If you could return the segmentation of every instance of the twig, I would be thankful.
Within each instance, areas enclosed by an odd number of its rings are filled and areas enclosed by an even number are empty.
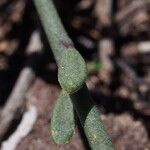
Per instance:
[[[138,48],[140,53],[150,53],[150,41],[142,41],[144,42],[139,42],[138,44]]]
[[[130,5],[126,7],[122,10],[116,14],[115,21],[120,24],[128,23],[127,19],[128,20],[131,19],[132,21],[132,17],[129,17],[133,14],[134,14],[140,9],[147,7],[149,7],[150,3],[150,0],[141,0],[143,1],[139,0],[135,0],[137,1],[133,1]]]
[[[27,136],[32,129],[35,122],[36,122],[38,114],[37,115],[37,110],[35,106],[29,106],[28,110],[25,112],[21,121],[21,122],[14,133],[5,141],[2,143],[1,150],[15,150],[17,146],[24,137]]]
[[[21,72],[17,81],[8,99],[5,105],[1,111],[0,116],[0,142],[7,131],[11,123],[15,117],[17,113],[20,113],[21,106],[23,105],[25,99],[26,93],[33,82],[35,78],[35,74],[33,70],[32,69],[28,67],[24,67]],[[36,34],[36,36],[40,36],[40,35],[35,33],[38,31],[34,31],[31,37],[31,40]],[[29,45],[36,45],[35,42],[39,42],[35,40],[29,43]],[[38,48],[41,49],[42,45]],[[37,49],[35,49],[34,51],[39,50]],[[30,46],[28,47],[32,47],[32,48],[34,47]],[[28,51],[30,51],[29,48]]]
[[[150,84],[144,81],[146,80],[144,80],[136,75],[136,74],[130,66],[128,65],[127,64],[125,61],[118,59],[116,62],[117,64],[125,73],[136,85],[142,84],[146,83],[144,84]]]
[[[131,35],[135,35],[135,33],[141,33],[145,32],[148,37],[149,31],[149,13],[150,4],[150,0],[133,0],[130,5],[126,6],[125,8],[118,12],[114,18],[114,23],[115,21],[118,26],[118,29],[121,35],[124,36]]]
[[[113,71],[114,67],[113,69],[113,62],[111,61],[111,57],[113,54],[114,49],[113,51],[114,46],[112,40],[108,38],[109,39],[104,39],[100,40],[99,45],[99,58],[102,68],[101,66],[100,73],[100,78],[105,84],[109,85],[110,83],[111,75]]]
[[[112,0],[97,0],[97,2],[95,8],[95,13],[96,13],[98,17],[99,25],[106,26],[110,26],[111,22],[112,8]]]
[[[99,60],[101,64],[101,67],[99,75],[100,75],[100,79],[107,85],[111,84],[110,83],[110,77],[112,73],[113,69],[113,64],[111,60],[111,56],[113,55],[114,48],[113,39],[109,38],[105,38],[105,39],[100,40],[98,46]],[[97,5],[95,9],[96,13],[98,17],[99,25],[106,26],[106,25],[110,27],[112,22],[112,18],[111,20],[112,14],[112,9],[113,1],[111,0],[97,0]]]
[[[125,81],[127,80],[123,79],[124,84],[128,87],[134,90],[136,90],[137,93],[139,97],[139,99],[135,101],[137,102],[140,102],[141,100],[144,101],[145,99],[144,95],[142,94],[146,92],[146,91],[148,92],[150,86],[150,82],[147,81],[140,77],[138,77],[134,71],[125,61],[121,60],[117,60],[116,62],[118,66],[122,69],[125,74],[125,78],[126,76],[128,80],[129,81],[131,82],[127,82]],[[141,88],[142,87],[144,86],[145,88],[144,92]]]
[[[35,74],[34,73],[30,68],[26,67],[21,72],[13,90],[10,95],[8,99],[6,104],[2,110],[0,116],[0,140],[2,140],[3,135],[6,133],[10,125],[10,124],[15,117],[15,116],[17,112],[21,107],[23,104],[25,97],[25,95],[30,86],[35,78]]]

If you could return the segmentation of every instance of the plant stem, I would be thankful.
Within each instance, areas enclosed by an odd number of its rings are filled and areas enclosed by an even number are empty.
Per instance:
[[[39,13],[40,18],[44,27],[46,35],[47,35],[49,42],[52,48],[52,50],[55,56],[57,62],[59,62],[59,61],[61,57],[60,53],[62,53],[62,51],[66,50],[66,47],[69,48],[72,48],[73,46],[73,44],[71,40],[68,36],[64,28],[61,23],[60,18],[59,18],[54,5],[52,1],[53,0],[34,0],[35,4],[36,7]],[[65,48],[65,45],[62,44],[66,44],[66,46]]]
[[[44,28],[50,44],[55,57],[56,61],[58,65],[58,79],[62,88],[63,88],[69,93],[73,93],[79,90],[83,85],[85,81],[87,76],[87,72],[85,63],[83,59],[79,53],[74,47],[72,40],[70,39],[63,26],[58,15],[55,7],[52,0],[34,0],[34,2],[38,12]]]
[[[103,126],[98,112],[92,101],[87,88],[85,84],[85,82],[87,75],[86,66],[84,60],[74,47],[63,26],[62,25],[52,0],[34,0],[36,8],[37,8],[46,33],[50,44],[58,65],[58,77],[60,84],[65,91],[67,92],[69,98],[69,96],[70,96],[73,103],[76,111],[84,130],[90,145],[93,150],[113,150],[113,147],[105,131]]]
[[[75,107],[77,114],[82,125],[87,138],[89,142],[90,146],[92,149],[93,150],[113,150],[113,147],[111,142],[106,133],[101,120],[100,121],[100,116],[97,110],[95,104],[94,106],[93,100],[92,100],[86,85],[84,85],[78,92],[71,95],[71,98]]]

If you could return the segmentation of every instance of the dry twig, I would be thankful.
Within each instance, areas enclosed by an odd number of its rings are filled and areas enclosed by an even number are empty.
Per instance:
[[[27,112],[24,113],[23,118],[20,124],[17,129],[8,139],[9,140],[4,141],[2,144],[1,150],[15,150],[18,144],[22,139],[23,138],[31,131],[34,124],[37,118],[37,111],[35,106],[30,106]]]
[[[33,70],[32,69],[28,67],[24,67],[21,72],[17,81],[6,103],[4,107],[1,112],[0,117],[1,122],[0,123],[0,142],[7,131],[16,115],[16,114],[21,112],[21,107],[23,104],[25,99],[26,93],[33,82],[35,78],[35,74]],[[33,39],[33,37],[38,40],[31,40],[31,42],[29,44],[30,50],[28,48],[28,51],[33,51],[31,48],[33,48],[34,47],[30,45],[35,45],[35,49],[36,48],[34,51],[38,50],[38,49],[41,49],[42,45],[38,46],[40,47],[37,49],[36,45],[35,43],[39,43],[39,38],[34,37],[36,36],[40,36],[40,35],[36,33],[37,31],[32,33],[31,39]]]
[[[34,72],[30,69],[31,68],[25,67],[21,72],[15,86],[8,99],[6,104],[2,110],[0,116],[0,121],[1,119],[0,126],[0,140],[2,140],[2,138],[7,131],[12,121],[15,117],[16,113],[20,112],[19,110],[23,104],[25,97],[25,95],[30,86],[35,78]]]

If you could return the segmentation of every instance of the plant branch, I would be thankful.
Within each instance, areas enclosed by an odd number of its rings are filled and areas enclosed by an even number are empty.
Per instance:
[[[90,146],[92,149],[93,150],[113,150],[113,147],[111,142],[107,135],[103,126],[103,124],[100,118],[99,112],[98,111],[89,93],[88,89],[86,85],[84,85],[78,92],[72,95],[71,94],[71,98],[75,107],[77,114],[82,125],[87,138],[89,142]]]
[[[58,79],[63,89],[67,92],[69,98],[69,96],[70,96],[73,103],[76,111],[84,130],[90,145],[93,150],[111,150],[114,148],[113,147],[105,131],[99,116],[99,114],[95,106],[94,105],[87,88],[85,84],[85,82],[87,75],[86,66],[84,60],[74,47],[63,26],[56,11],[56,9],[54,5],[52,0],[34,0],[35,5],[38,12],[44,28],[46,33],[57,63],[58,65]]]
[[[75,49],[71,39],[69,37],[64,28],[58,15],[52,0],[34,0],[34,2],[38,12],[44,28],[49,42],[51,46],[53,52],[57,63],[58,65],[58,79],[62,88],[63,88],[69,93],[73,93],[79,90],[83,85],[86,79],[87,75],[87,71],[85,63],[83,59],[77,50]]]
[[[23,104],[25,98],[25,94],[29,88],[35,78],[35,74],[34,73],[30,68],[26,67],[21,71],[21,72],[15,86],[8,99],[6,104],[1,112],[0,117],[0,140],[2,140],[3,135],[6,133],[10,125],[10,124],[14,118],[17,112]]]

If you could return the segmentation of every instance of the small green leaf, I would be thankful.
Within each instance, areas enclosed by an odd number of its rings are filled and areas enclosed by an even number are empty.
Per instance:
[[[68,94],[63,90],[62,91],[57,101],[53,110],[51,122],[51,134],[53,139],[56,144],[60,145],[68,143],[71,138],[73,135],[75,131],[75,120],[73,106],[70,98]]]
[[[87,69],[89,73],[91,72],[95,72],[93,71],[98,72],[99,71],[101,66],[99,62],[97,61],[91,61],[93,62],[88,62],[87,65]]]
[[[58,66],[58,79],[60,83],[60,84],[65,91],[70,94],[74,93],[80,89],[84,84],[87,77],[87,71],[86,67],[85,62],[78,51],[74,49],[68,49],[62,53],[60,62]]]

